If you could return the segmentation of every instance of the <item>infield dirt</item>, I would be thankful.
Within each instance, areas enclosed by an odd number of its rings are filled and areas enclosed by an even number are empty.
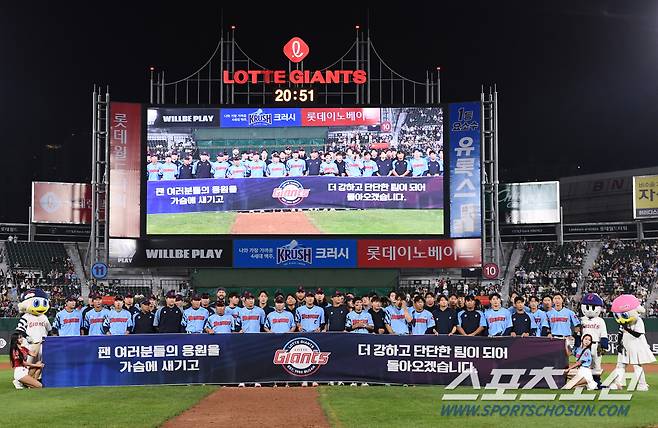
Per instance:
[[[287,387],[270,388],[272,387],[252,388],[223,387],[180,415],[166,422],[163,427],[170,428],[213,425],[220,426],[243,427],[265,426],[269,428],[280,427],[324,428],[330,426],[319,403],[319,396],[317,388]]]

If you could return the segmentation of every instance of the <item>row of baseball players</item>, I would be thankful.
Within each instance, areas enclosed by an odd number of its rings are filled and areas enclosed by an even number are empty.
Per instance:
[[[580,322],[575,313],[563,305],[563,297],[558,293],[549,298],[552,308],[547,311],[541,311],[539,298],[531,297],[526,307],[524,297],[516,296],[512,307],[503,308],[499,293],[489,295],[491,307],[484,311],[476,310],[476,297],[471,295],[464,297],[464,308],[452,308],[448,298],[442,294],[436,299],[432,293],[414,296],[410,307],[403,292],[390,292],[389,299],[391,304],[382,308],[382,299],[377,296],[367,297],[354,297],[348,304],[342,292],[336,291],[329,306],[319,306],[314,291],[306,291],[302,301],[290,302],[281,294],[276,295],[273,308],[256,304],[255,296],[248,292],[241,297],[236,293],[232,293],[210,305],[203,306],[201,296],[193,296],[189,307],[183,309],[176,304],[176,294],[172,291],[166,294],[166,305],[154,311],[150,302],[146,300],[131,312],[124,308],[122,296],[117,296],[111,309],[104,308],[100,296],[95,296],[91,308],[84,313],[76,308],[77,299],[71,296],[63,310],[56,315],[54,325],[56,334],[63,335],[141,334],[148,333],[249,333],[270,332],[274,333],[297,332],[347,331],[358,333],[399,334],[458,334],[470,336],[491,335],[572,337],[572,326],[577,330]]]
[[[407,159],[404,152],[396,152],[395,158],[390,158],[383,149],[374,159],[371,152],[365,151],[362,156],[357,152],[351,152],[346,156],[341,152],[335,153],[331,152],[321,153],[316,150],[311,151],[310,158],[302,159],[298,151],[292,152],[291,158],[287,159],[285,153],[272,153],[271,160],[263,160],[258,152],[250,153],[246,156],[235,156],[229,159],[229,154],[221,152],[216,155],[216,162],[211,162],[208,152],[201,152],[199,161],[194,161],[191,156],[186,156],[181,163],[176,154],[167,154],[162,163],[156,154],[151,155],[147,168],[147,181],[205,178],[245,178],[318,176],[322,175],[329,176],[367,177],[376,176],[399,176],[403,177],[438,176],[443,175],[444,168],[441,153],[430,151],[427,157],[422,156],[421,150],[416,149],[411,159]]]

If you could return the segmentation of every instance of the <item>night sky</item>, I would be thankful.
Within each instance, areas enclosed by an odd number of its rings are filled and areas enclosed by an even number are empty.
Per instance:
[[[3,2],[0,6],[0,133],[4,153],[0,174],[4,187],[0,209],[1,222],[27,222],[31,181],[90,181],[91,95],[93,83],[110,85],[112,100],[146,102],[148,95],[148,66],[153,65],[166,71],[168,80],[190,74],[208,59],[219,38],[222,9],[225,28],[236,24],[238,42],[256,61],[271,67],[282,67],[281,46],[297,34],[311,46],[307,69],[326,66],[342,56],[354,39],[354,24],[369,25],[375,46],[388,64],[407,77],[423,81],[426,70],[442,67],[442,102],[479,100],[480,84],[497,83],[499,91],[499,108],[501,179],[505,181],[527,181],[658,165],[658,1],[565,1],[405,2],[393,8],[389,3],[315,2],[324,9],[322,14],[311,13],[303,2],[276,2],[266,8],[251,2],[235,2],[242,7],[225,6],[223,2],[114,2]]]

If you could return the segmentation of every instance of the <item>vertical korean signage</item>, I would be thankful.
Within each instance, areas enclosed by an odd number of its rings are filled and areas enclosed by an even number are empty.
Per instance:
[[[140,153],[141,129],[141,105],[136,103],[120,103],[112,102],[110,106],[110,172],[109,235],[113,237],[132,238],[140,237],[140,181],[141,159]]]
[[[658,217],[658,175],[654,175],[650,176],[633,176],[633,214],[635,219],[653,218]]]
[[[450,173],[450,237],[455,238],[481,237],[481,134],[481,105],[477,102],[469,102],[467,103],[454,103],[449,105]]]

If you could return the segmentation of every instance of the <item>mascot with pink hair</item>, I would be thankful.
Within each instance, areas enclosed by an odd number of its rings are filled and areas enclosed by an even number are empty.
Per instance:
[[[652,353],[645,337],[645,329],[641,314],[646,313],[640,302],[634,295],[621,295],[614,300],[611,309],[616,321],[620,325],[620,329],[618,361],[615,370],[615,379],[610,389],[621,389],[624,385],[623,381],[625,373],[626,365],[632,365],[634,370],[634,376],[637,380],[637,391],[648,391],[648,387],[642,365],[652,363],[657,360]]]

